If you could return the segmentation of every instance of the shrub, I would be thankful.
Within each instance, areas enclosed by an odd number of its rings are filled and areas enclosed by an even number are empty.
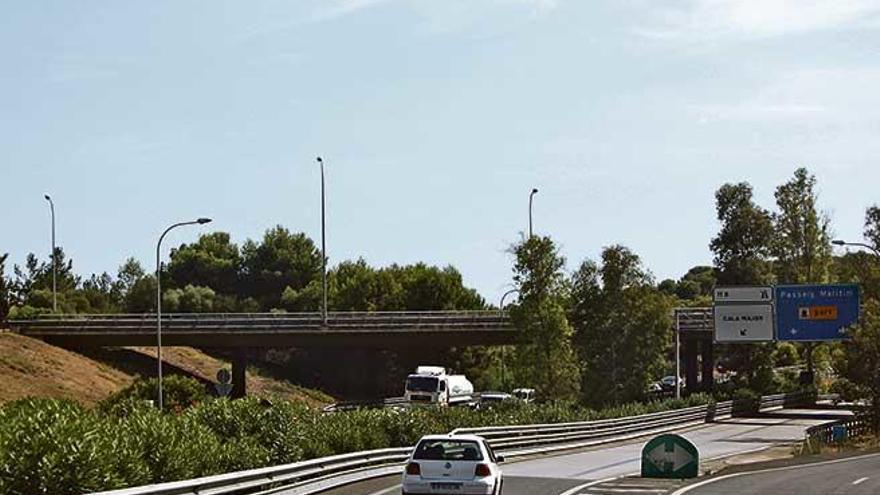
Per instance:
[[[193,378],[176,375],[169,375],[163,379],[163,399],[166,410],[178,412],[204,401],[209,397],[204,385]],[[148,403],[156,400],[158,393],[158,381],[152,377],[148,379],[139,379],[126,388],[112,395],[100,403],[100,408],[108,413],[115,410],[117,415],[123,416],[133,410],[138,408],[138,403]]]
[[[683,399],[624,405],[597,411],[566,402],[535,404],[513,402],[478,411],[462,408],[365,409],[326,415],[296,403],[249,398],[233,401],[225,399],[202,400],[203,389],[193,380],[176,378],[169,380],[169,403],[177,406],[192,405],[178,414],[163,414],[144,400],[153,396],[155,381],[142,381],[108,400],[97,410],[87,410],[70,401],[27,399],[0,407],[0,493],[18,495],[45,493],[65,495],[203,476],[355,451],[412,445],[424,434],[449,432],[457,428],[592,420],[642,414],[706,403],[710,398],[700,394]]]
[[[141,451],[137,445],[139,438],[118,431],[95,414],[70,401],[43,399],[25,399],[5,405],[0,412],[0,493],[15,495],[27,495],[39,493],[48,493],[60,495],[84,493],[146,483],[150,481],[149,470],[141,456]]]

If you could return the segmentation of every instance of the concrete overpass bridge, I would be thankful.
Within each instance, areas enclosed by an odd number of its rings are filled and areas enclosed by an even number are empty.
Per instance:
[[[516,333],[506,313],[490,311],[367,312],[330,312],[325,326],[321,313],[218,313],[162,314],[162,338],[164,346],[231,347],[310,347],[367,348],[452,347],[486,345],[503,345],[515,343]],[[24,335],[41,339],[56,345],[83,347],[156,345],[156,314],[143,314],[69,315],[46,315],[36,319],[8,321],[10,328]]]
[[[440,348],[515,344],[517,335],[506,313],[496,311],[367,312],[330,312],[325,326],[322,313],[270,313],[162,314],[162,346],[183,346],[233,349],[232,371],[234,398],[245,395],[245,373],[249,348],[343,348],[366,349]],[[149,314],[45,315],[34,319],[9,321],[8,326],[19,334],[41,339],[51,344],[71,348],[141,346],[156,346],[157,316]]]
[[[247,362],[247,348],[344,348],[367,349],[439,348],[517,344],[517,334],[506,312],[495,310],[475,311],[330,312],[325,326],[321,313],[216,313],[162,314],[163,346],[184,346],[234,349],[233,378],[236,396],[244,394],[244,372]],[[22,334],[64,347],[151,346],[156,344],[156,314],[67,315],[44,315],[36,319],[8,321],[9,327]],[[674,319],[681,338],[681,355],[686,381],[690,390],[710,390],[713,385],[713,354],[714,318],[711,308],[680,308],[675,310]]]

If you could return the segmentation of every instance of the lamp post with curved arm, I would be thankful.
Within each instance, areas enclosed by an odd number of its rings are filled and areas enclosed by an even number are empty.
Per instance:
[[[176,223],[170,226],[163,232],[158,241],[156,249],[156,272],[157,294],[156,308],[157,312],[157,342],[158,384],[158,407],[160,411],[163,409],[163,384],[162,351],[162,339],[161,341],[162,329],[161,300],[162,300],[161,281],[161,266],[160,255],[161,245],[164,238],[172,229],[182,226],[198,224],[205,224],[213,221],[209,218],[200,218],[193,221],[182,222]]]
[[[533,188],[530,193],[529,198],[529,238],[533,237],[533,229],[532,212],[533,196],[538,192],[538,188]]]
[[[499,306],[499,314],[503,319],[504,313],[504,302],[507,296],[511,294],[520,292],[519,289],[511,289],[504,293],[501,298]],[[504,385],[506,381],[505,364],[505,347],[501,345],[501,375],[502,385]]]
[[[852,242],[848,242],[841,240],[837,239],[832,241],[832,244],[839,246],[850,246],[864,248],[871,250],[874,254],[880,257],[880,250],[870,245],[863,243]]]
[[[51,241],[52,245],[51,249],[52,271],[53,293],[53,312],[57,312],[57,268],[56,253],[55,230],[55,214],[54,203],[50,195],[46,194],[43,197],[49,202],[51,214]]]
[[[328,324],[327,284],[327,268],[326,245],[326,237],[325,233],[326,229],[325,204],[325,186],[324,163],[322,157],[318,156],[316,159],[320,166],[321,178],[321,226],[322,282],[322,314],[323,324],[326,328]]]

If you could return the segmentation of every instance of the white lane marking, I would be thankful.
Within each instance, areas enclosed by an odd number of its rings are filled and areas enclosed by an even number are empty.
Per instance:
[[[576,495],[582,490],[589,487],[617,479],[619,477],[611,477],[606,479],[596,480],[592,481],[572,488],[558,495]]]
[[[708,479],[701,482],[686,486],[672,493],[671,495],[682,495],[696,488],[727,479],[744,476],[772,472],[799,469],[840,463],[880,456],[880,453],[876,453],[840,459],[790,466],[743,472],[726,475]]]
[[[852,485],[857,485],[869,479],[868,477],[863,477],[852,482]]]
[[[654,488],[658,485],[654,484],[639,484],[617,483],[613,483],[609,485],[609,487],[618,488],[642,489],[647,488]]]
[[[383,495],[394,492],[400,489],[401,489],[401,485],[396,485],[389,488],[384,489],[370,494],[368,495]]]
[[[609,488],[598,486],[587,488],[587,493],[594,493],[598,494],[603,493],[665,493],[668,491],[665,489],[656,489],[634,488]]]

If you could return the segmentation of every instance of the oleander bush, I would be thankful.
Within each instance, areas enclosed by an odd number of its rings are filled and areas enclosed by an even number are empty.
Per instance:
[[[357,451],[413,445],[424,434],[448,432],[457,428],[592,420],[642,414],[708,403],[708,396],[695,395],[686,399],[622,405],[597,411],[571,403],[526,404],[505,403],[481,410],[462,408],[366,409],[326,414],[297,403],[251,398],[232,401],[225,399],[202,399],[176,402],[193,404],[158,412],[134,386],[131,392],[113,398],[95,409],[87,409],[71,401],[48,399],[23,399],[0,407],[0,494],[19,495],[45,494],[68,495],[196,477]]]

